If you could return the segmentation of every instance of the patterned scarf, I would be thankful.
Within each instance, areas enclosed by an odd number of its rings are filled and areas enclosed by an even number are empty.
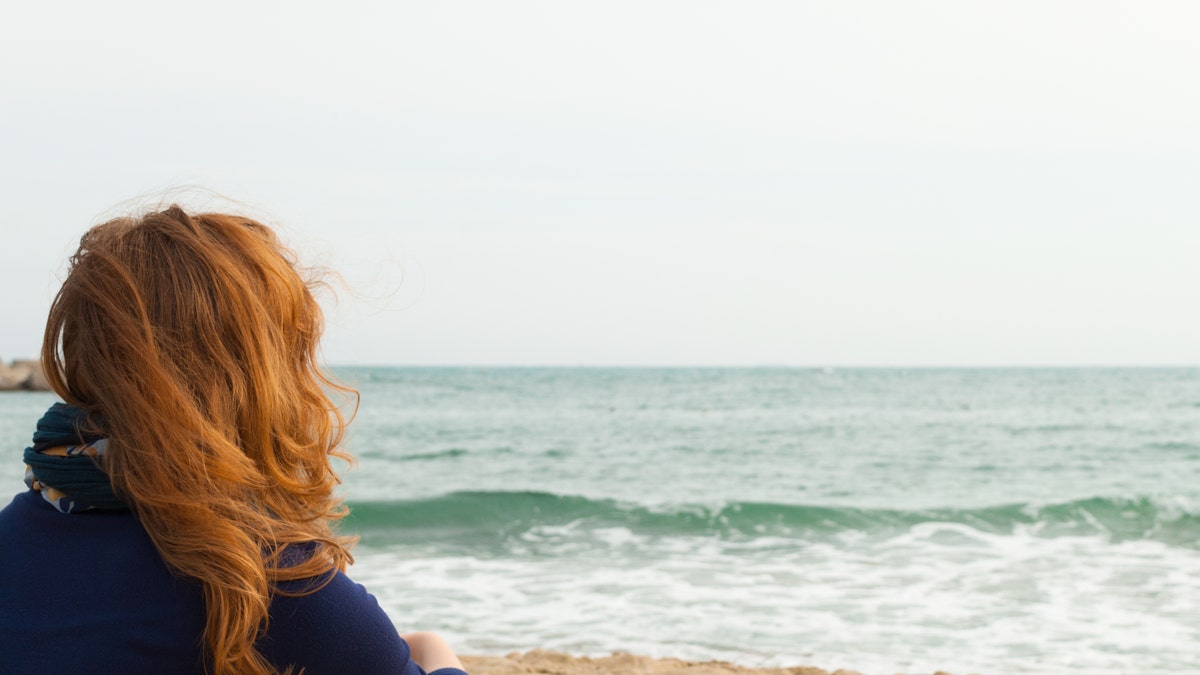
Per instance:
[[[92,509],[105,510],[128,510],[128,506],[116,497],[102,465],[107,439],[87,430],[87,411],[61,403],[54,403],[38,422],[33,438],[33,445],[24,451],[24,460],[26,465],[25,482],[28,487],[41,493],[44,499],[62,513],[76,513]]]

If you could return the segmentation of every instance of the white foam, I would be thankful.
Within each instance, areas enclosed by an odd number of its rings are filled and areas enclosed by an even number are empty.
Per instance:
[[[856,669],[867,675],[928,671],[1093,675],[1142,672],[1193,673],[1180,665],[1200,663],[1200,551],[1149,541],[1111,542],[1101,537],[1039,537],[1028,528],[1000,535],[952,523],[925,523],[886,540],[814,543],[783,539],[734,542],[702,537],[648,537],[624,529],[541,528],[543,537],[565,537],[548,556],[536,546],[515,558],[407,557],[402,549],[362,550],[353,574],[373,591],[402,628],[433,628],[454,636],[462,651],[484,653],[543,647],[583,654],[606,654],[615,650],[698,659],[720,658],[750,665],[780,666],[802,664]]]

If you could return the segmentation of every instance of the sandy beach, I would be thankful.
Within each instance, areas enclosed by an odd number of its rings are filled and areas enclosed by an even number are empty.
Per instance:
[[[577,657],[553,651],[534,650],[526,653],[512,653],[502,657],[492,656],[465,656],[461,658],[471,675],[673,675],[677,674],[696,675],[860,675],[855,671],[842,669],[833,671],[807,666],[798,666],[779,668],[747,668],[720,661],[695,662],[669,658],[659,659],[622,653],[600,658]],[[950,675],[939,670],[935,675]]]

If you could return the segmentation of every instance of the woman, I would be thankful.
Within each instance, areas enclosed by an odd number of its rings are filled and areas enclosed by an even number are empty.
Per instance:
[[[220,214],[191,215],[176,206],[155,214],[109,221],[85,233],[49,315],[41,359],[49,382],[61,399],[39,422],[26,456],[28,492],[18,495],[0,516],[0,672],[75,673],[385,673],[463,675],[458,659],[437,635],[419,633],[401,637],[371,595],[345,576],[350,544],[331,527],[347,512],[333,492],[338,481],[329,459],[340,456],[345,420],[325,390],[351,391],[329,380],[317,362],[323,315],[291,254],[267,227],[249,219]]]

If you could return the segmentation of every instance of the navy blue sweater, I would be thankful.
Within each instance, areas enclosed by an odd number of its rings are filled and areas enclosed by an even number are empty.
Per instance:
[[[16,496],[0,513],[0,673],[40,673],[204,674],[201,637],[206,616],[200,584],[169,572],[137,518],[128,513],[92,511],[67,515],[57,511],[32,490]],[[277,668],[302,667],[306,675],[352,675],[356,674],[425,675],[410,657],[409,649],[373,596],[340,572],[321,590],[302,597],[275,597],[271,603],[268,630],[256,647]],[[466,675],[459,669],[437,669],[433,675]]]

